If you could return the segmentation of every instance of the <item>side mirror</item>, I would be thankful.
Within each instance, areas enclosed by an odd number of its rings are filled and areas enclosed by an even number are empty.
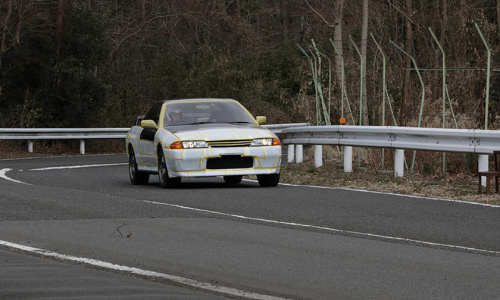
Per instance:
[[[257,115],[256,120],[259,125],[262,125],[266,123],[267,122],[267,118],[264,116],[258,116]]]
[[[155,129],[156,131],[157,127],[156,123],[152,120],[142,120],[141,123],[141,127],[145,128],[146,129]]]

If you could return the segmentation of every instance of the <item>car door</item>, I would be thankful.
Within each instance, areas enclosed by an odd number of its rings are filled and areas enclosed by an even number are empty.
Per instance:
[[[157,129],[147,128],[143,128],[140,134],[139,145],[140,159],[142,164],[147,167],[154,167],[157,165],[156,156],[156,151],[154,143],[154,139]],[[159,102],[154,105],[146,115],[143,120],[153,120],[158,127],[159,119],[163,103]]]

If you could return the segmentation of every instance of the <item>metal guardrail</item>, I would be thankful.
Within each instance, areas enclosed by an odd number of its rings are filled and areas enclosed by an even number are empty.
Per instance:
[[[310,126],[306,123],[292,123],[288,124],[275,124],[263,125],[275,133],[284,133],[283,145],[288,145],[288,161],[292,162],[296,156],[296,162],[301,162],[303,157],[302,145],[315,145],[315,162],[317,166],[322,165],[322,158],[321,145],[336,145],[345,146],[344,157],[344,169],[347,173],[352,171],[352,147],[367,147],[390,148],[395,149],[395,176],[403,176],[404,170],[404,150],[420,150],[446,152],[475,153],[479,154],[478,165],[478,171],[488,171],[488,154],[500,149],[500,131],[472,129],[449,129],[375,126],[349,126],[345,125],[331,126]],[[125,138],[129,128],[0,128],[0,140],[28,140],[28,151],[33,153],[33,141],[47,139],[80,139],[80,153],[85,154],[85,139],[120,139]]]
[[[0,128],[0,140],[33,140],[56,139],[105,139],[124,138],[130,128]]]
[[[0,140],[28,140],[28,151],[33,153],[33,140],[50,140],[73,139],[80,140],[80,153],[85,155],[85,140],[90,139],[124,139],[130,128],[0,128]],[[289,124],[274,124],[264,125],[264,127],[268,128],[275,133],[280,133],[285,129],[295,127],[302,127],[308,125],[307,123],[293,123]]]
[[[263,125],[263,127],[265,127],[269,129],[276,134],[281,133],[286,129],[300,127],[308,126],[310,124],[306,123],[289,123],[287,124],[275,124]]]
[[[408,150],[421,150],[445,152],[475,153],[482,154],[490,154],[496,150],[500,150],[500,131],[472,129],[451,129],[429,128],[397,127],[369,126],[310,126],[290,128],[283,130],[284,137],[283,144],[324,145],[338,145],[364,147],[371,147],[388,148]]]
[[[352,171],[352,147],[367,147],[390,148],[395,149],[395,176],[404,176],[404,150],[420,150],[444,152],[475,153],[479,154],[478,171],[488,171],[488,155],[500,149],[500,131],[473,129],[453,129],[371,126],[351,126],[341,125],[339,126],[310,126],[290,128],[282,131],[285,136],[282,143],[289,146],[288,153],[288,161],[292,163],[295,154],[297,162],[301,162],[303,156],[302,145],[336,145],[345,146],[344,157],[344,169],[347,173]],[[322,165],[320,148],[315,148],[315,162],[316,166]]]
[[[0,128],[0,140],[28,140],[28,150],[31,154],[33,151],[33,140],[46,140],[75,139],[80,140],[80,153],[85,155],[85,139],[124,139],[129,129],[130,128]]]

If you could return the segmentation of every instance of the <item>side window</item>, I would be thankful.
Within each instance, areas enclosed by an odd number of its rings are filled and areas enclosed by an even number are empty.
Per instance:
[[[161,110],[163,104],[164,103],[160,102],[154,105],[146,115],[144,119],[147,120],[153,120],[157,125],[159,122],[159,118]]]

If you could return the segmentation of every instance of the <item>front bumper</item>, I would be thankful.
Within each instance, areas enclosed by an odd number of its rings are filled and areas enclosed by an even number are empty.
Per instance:
[[[281,146],[266,146],[264,147],[234,147],[187,149],[164,149],[164,152],[170,177],[200,177],[217,176],[275,174],[280,172],[281,158],[282,157]]]

